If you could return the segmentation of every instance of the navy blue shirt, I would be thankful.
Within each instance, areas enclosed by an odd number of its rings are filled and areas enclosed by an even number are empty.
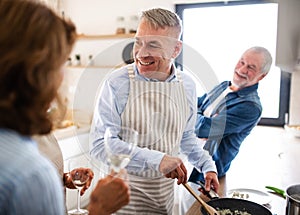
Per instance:
[[[216,107],[211,114],[211,117],[205,117],[203,113],[208,106],[210,104],[217,98],[231,85],[231,81],[224,81],[208,93],[198,98],[198,114],[195,131],[197,136],[200,138],[207,138],[204,148],[209,151],[209,152],[216,164],[219,177],[225,175],[229,168],[232,161],[238,153],[240,146],[244,139],[248,136],[250,132],[257,124],[261,116],[262,108],[257,91],[258,87],[258,83],[234,92],[229,92]],[[199,180],[195,167],[189,181]],[[201,179],[203,180],[203,175]]]

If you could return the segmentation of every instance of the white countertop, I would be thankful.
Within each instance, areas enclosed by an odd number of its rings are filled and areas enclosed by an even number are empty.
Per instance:
[[[85,133],[89,133],[90,129],[90,125],[89,124],[85,124],[87,125],[75,126],[75,125],[60,129],[57,129],[53,131],[54,136],[58,139],[56,140],[60,140],[74,136]]]
[[[295,137],[284,129],[278,127],[256,126],[241,146],[240,152],[234,160],[226,176],[220,179],[220,183],[221,187],[220,192],[221,196],[224,196],[228,190],[239,188],[247,188],[260,190],[268,192],[265,188],[266,185],[273,186],[286,190],[288,186],[300,183],[300,171],[299,167],[300,159],[299,155],[300,149],[300,138]],[[272,200],[270,203],[270,209],[273,214],[283,215],[285,212],[286,200],[281,197],[270,193]],[[200,214],[199,205],[196,201],[187,214]]]

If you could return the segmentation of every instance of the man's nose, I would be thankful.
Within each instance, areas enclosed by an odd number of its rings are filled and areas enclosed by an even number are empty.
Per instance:
[[[240,73],[244,73],[243,74],[247,73],[247,65],[243,65],[241,66],[236,70]]]
[[[148,46],[142,45],[140,46],[136,49],[136,54],[137,56],[135,57],[145,57],[150,56],[150,53],[148,48],[146,47]]]

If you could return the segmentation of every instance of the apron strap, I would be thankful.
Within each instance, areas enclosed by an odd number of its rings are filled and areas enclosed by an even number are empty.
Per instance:
[[[178,81],[181,82],[182,82],[182,79],[179,71],[177,71],[179,70],[174,67],[175,69],[175,76],[176,76]]]
[[[134,69],[133,65],[129,65],[127,68],[128,73],[130,81],[134,80],[135,75],[134,70]]]
[[[127,68],[128,74],[131,81],[134,80],[135,74],[133,64],[131,66],[130,64]],[[175,69],[175,76],[176,76],[178,81],[181,82],[182,82],[182,79],[179,71],[174,67]]]

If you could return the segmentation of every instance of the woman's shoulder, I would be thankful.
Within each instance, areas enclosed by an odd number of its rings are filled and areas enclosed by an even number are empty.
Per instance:
[[[43,187],[49,187],[49,183],[51,188],[57,187],[62,186],[57,171],[51,162],[39,153],[37,146],[30,138],[23,138],[14,134],[12,138],[5,137],[18,142],[12,142],[6,143],[6,147],[1,147],[0,151],[3,156],[0,156],[6,160],[6,165],[1,166],[1,174],[6,175],[6,181],[4,178],[0,179],[0,184],[5,184],[12,189],[16,186],[19,191],[24,190],[24,192],[30,190],[35,189],[39,189],[35,191],[37,192],[43,190],[42,192],[51,191]],[[34,184],[34,186],[30,186],[30,184]]]
[[[2,155],[1,158],[5,159],[7,164],[3,166],[3,169],[6,169],[13,174],[15,174],[15,172],[19,172],[20,176],[22,175],[25,177],[28,173],[27,177],[34,172],[39,172],[38,176],[43,175],[50,176],[53,172],[56,173],[56,170],[52,163],[39,152],[38,147],[36,143],[32,138],[20,135],[15,132],[9,132],[1,133],[0,138],[2,144],[3,142],[3,147],[1,147],[0,151]]]

